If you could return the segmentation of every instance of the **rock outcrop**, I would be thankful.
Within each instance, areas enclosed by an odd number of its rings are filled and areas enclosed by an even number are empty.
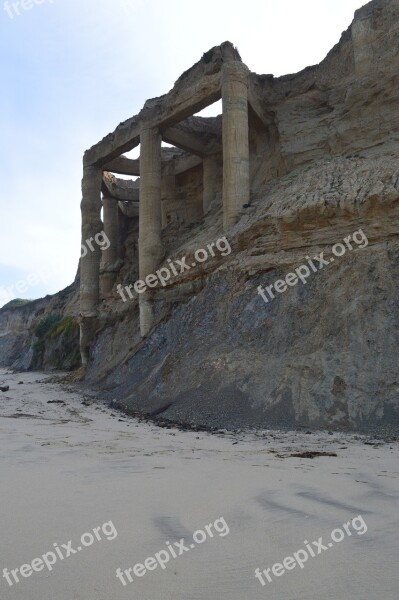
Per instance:
[[[150,338],[144,342],[139,338],[136,306],[133,300],[128,313],[120,312],[113,322],[99,334],[87,380],[107,392],[106,397],[135,412],[160,413],[166,418],[182,422],[236,428],[243,425],[284,426],[311,426],[367,429],[398,424],[398,392],[397,352],[399,328],[397,290],[399,283],[398,209],[399,205],[399,166],[389,152],[378,157],[336,158],[319,161],[305,170],[300,168],[265,186],[229,239],[233,252],[227,257],[217,257],[204,264],[200,272],[189,271],[168,289],[169,296],[159,300],[157,316],[159,323]],[[322,252],[327,260],[331,260],[333,246],[361,229],[369,242],[362,249],[353,243],[353,249],[307,279],[265,303],[256,288],[271,285]],[[175,254],[190,256],[220,234],[220,225],[209,215],[206,226]]]
[[[72,285],[58,293],[38,300],[27,302],[20,306],[7,305],[0,310],[0,367],[9,367],[23,371],[32,370],[70,370],[80,366],[79,346],[78,307],[78,279]]]

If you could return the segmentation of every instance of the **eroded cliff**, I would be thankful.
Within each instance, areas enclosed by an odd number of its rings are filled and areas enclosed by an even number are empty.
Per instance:
[[[139,296],[137,292],[123,302],[115,286],[133,284],[138,277],[138,229],[127,208],[123,223],[123,246],[112,295],[102,300],[96,342],[92,348],[84,384],[92,387],[125,410],[198,425],[235,428],[243,426],[305,426],[365,429],[396,429],[399,424],[399,385],[396,362],[399,337],[398,299],[399,121],[399,6],[396,0],[374,0],[357,12],[353,23],[321,64],[281,78],[251,73],[249,80],[250,114],[250,175],[251,201],[242,207],[239,221],[226,235],[232,252],[223,256],[220,252],[178,275],[154,293],[154,326],[148,337],[141,339],[139,323]],[[196,251],[224,236],[221,196],[223,174],[220,161],[215,163],[215,189],[206,215],[184,220],[186,206],[198,207],[203,190],[203,167],[198,165],[178,177],[177,195],[169,205],[173,214],[162,229],[162,242],[167,251],[163,264],[186,257],[189,266]],[[12,362],[25,342],[22,333],[14,348],[3,343],[2,362]],[[306,264],[310,275],[292,285],[276,284]],[[266,302],[258,290],[275,284],[280,288]],[[76,314],[76,297],[69,298],[62,314]],[[211,126],[217,142],[221,135],[220,119],[214,119]],[[310,267],[311,258],[323,255],[323,268]],[[342,257],[331,251],[336,244],[344,245]],[[30,314],[25,307],[14,314]]]
[[[229,240],[232,250],[229,256],[217,256],[202,265],[201,270],[188,270],[157,305],[158,325],[149,339],[143,342],[138,333],[137,304],[131,299],[127,314],[124,304],[117,318],[100,333],[87,379],[107,391],[106,397],[133,411],[158,414],[176,421],[221,427],[260,426],[317,426],[367,429],[398,424],[398,393],[397,354],[399,326],[396,291],[399,281],[398,209],[399,205],[399,170],[397,160],[389,150],[386,155],[328,159],[317,162],[306,170],[299,168],[281,179],[271,182],[261,191]],[[329,264],[314,273],[309,266],[310,276],[265,302],[257,290],[281,281],[320,253]],[[220,237],[220,222],[211,214],[202,229],[174,255],[192,257],[195,250]],[[334,256],[331,249],[358,231],[357,242],[341,256]]]

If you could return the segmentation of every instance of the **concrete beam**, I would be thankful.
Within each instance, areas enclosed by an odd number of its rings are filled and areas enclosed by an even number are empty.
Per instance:
[[[197,155],[203,157],[217,153],[222,151],[222,125],[221,118],[211,118],[191,117],[176,125],[165,130],[162,135],[164,141],[174,145],[186,151]]]
[[[181,75],[170,92],[164,96],[148,101],[145,105],[142,112],[154,125],[159,127],[162,132],[200,111],[221,98],[221,70],[223,65],[229,62],[241,62],[241,58],[235,47],[229,42],[225,42],[205,53],[197,63],[187,71]]]
[[[138,177],[140,176],[140,158],[136,159],[131,159],[123,155],[115,159],[114,159],[102,167],[104,172],[108,172],[117,174],[128,175]],[[163,147],[161,150],[162,163],[167,163],[186,154],[178,148],[171,148]]]
[[[118,174],[136,176],[140,176],[140,163],[139,159],[130,159],[125,156],[121,156],[117,158],[104,165],[103,170],[106,171]]]
[[[193,86],[189,86],[178,91],[175,98],[169,97],[173,90],[161,101],[157,110],[153,112],[151,120],[155,125],[159,127],[163,134],[166,129],[179,123],[217,101],[221,98],[221,78],[220,71],[209,76],[205,76]],[[143,110],[146,111],[146,105]]]
[[[122,180],[107,172],[103,172],[102,190],[104,195],[109,196],[117,200],[126,201],[139,201],[139,181]]]
[[[119,157],[122,154],[130,151],[139,145],[140,141],[140,120],[138,115],[120,124],[113,133],[109,134],[91,148],[85,152],[83,161],[85,166],[92,165],[102,167],[112,160]]]
[[[197,154],[182,153],[179,157],[172,149],[166,148],[162,148],[162,163],[163,167],[167,167],[169,163],[173,160],[175,161],[175,173],[180,174],[201,164],[203,159]],[[125,157],[120,157],[107,164],[104,168],[104,174],[109,172],[126,175],[139,176],[139,165],[140,159],[134,160]],[[136,197],[136,193],[135,188],[132,188],[132,195],[128,196],[129,191],[126,191],[125,186],[130,184],[123,180],[115,178],[113,184],[108,180],[104,179],[107,190],[112,196],[122,200],[130,200]],[[222,147],[220,147],[220,152],[222,151]]]
[[[170,92],[163,96],[147,101],[142,110],[138,115],[120,124],[117,129],[84,153],[84,165],[102,167],[114,159],[136,147],[140,142],[140,136],[141,122],[144,121],[160,129],[161,133],[220,99],[221,95],[221,67],[228,62],[242,62],[239,53],[230,42],[225,42],[204,54],[200,61],[187,71],[181,75]]]

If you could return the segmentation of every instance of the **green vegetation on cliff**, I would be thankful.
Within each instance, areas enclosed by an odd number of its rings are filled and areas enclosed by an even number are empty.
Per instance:
[[[32,362],[33,368],[42,368],[49,367],[61,370],[73,370],[79,368],[80,364],[79,335],[79,325],[77,320],[71,316],[63,317],[58,314],[48,314],[39,321],[35,328],[35,332],[36,340],[33,345],[34,354]]]

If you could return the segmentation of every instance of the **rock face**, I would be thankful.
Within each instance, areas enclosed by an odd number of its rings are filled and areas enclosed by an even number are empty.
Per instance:
[[[259,193],[247,217],[242,219],[230,240],[232,253],[204,264],[201,273],[186,273],[185,286],[200,278],[202,290],[196,293],[185,288],[183,282],[170,289],[171,298],[159,303],[159,325],[146,343],[139,342],[134,316],[138,307],[131,306],[132,314],[103,330],[99,337],[88,378],[130,410],[150,413],[162,411],[164,417],[179,421],[220,427],[261,426],[312,426],[366,429],[397,424],[399,416],[397,358],[399,323],[396,290],[399,283],[398,209],[399,205],[399,167],[389,153],[378,158],[336,158],[318,162],[306,170],[298,169],[289,175],[271,183]],[[258,293],[258,285],[265,287],[282,279],[322,251],[326,260],[335,260],[309,277],[266,303]],[[218,225],[209,225],[185,246],[186,255],[218,236]],[[363,232],[342,257],[332,255],[332,247],[359,230]]]
[[[268,152],[269,168],[262,171],[269,177],[274,176],[272,162],[276,165],[279,174],[290,171],[293,167],[329,156],[351,154],[390,143],[396,147],[399,129],[399,112],[397,108],[399,54],[397,50],[399,42],[399,4],[393,0],[375,0],[356,12],[355,20],[323,62],[297,74],[277,78],[252,74],[251,79],[253,93],[259,98],[260,111],[274,126],[275,136],[270,139]]]
[[[68,370],[79,366],[79,342],[77,292],[77,281],[70,286],[57,294],[38,300],[29,302],[21,306],[6,306],[0,309],[0,367],[9,367],[24,371],[32,369],[39,370]]]
[[[102,301],[99,328],[87,369],[86,383],[128,410],[199,425],[237,428],[245,425],[334,427],[367,430],[399,427],[399,380],[397,370],[399,331],[398,301],[399,265],[399,3],[395,0],[375,0],[356,12],[354,21],[322,63],[294,75],[279,77],[250,73],[248,96],[250,103],[250,200],[241,211],[240,219],[227,235],[231,253],[217,252],[201,264],[172,278],[166,287],[154,292],[154,329],[144,341],[139,334],[139,295],[125,302],[115,293]],[[191,266],[195,252],[224,236],[221,197],[222,166],[218,160],[213,165],[216,191],[210,199],[205,217],[200,214],[190,220],[169,219],[161,234],[166,260],[186,258]],[[136,191],[132,189],[131,206],[124,212],[122,263],[114,284],[131,285],[138,277]],[[178,183],[179,197],[167,199],[172,214],[176,215],[175,206],[198,206],[202,188],[204,164],[183,173]],[[214,50],[178,80],[174,89],[179,89],[187,78],[194,81],[197,71],[207,68],[212,75],[214,64],[232,46],[224,44],[221,51]],[[278,284],[267,303],[258,292],[258,285],[264,290],[306,265],[310,276],[292,285]],[[123,143],[132,124],[130,120],[86,155],[96,159],[102,143]],[[16,346],[0,346],[1,361],[10,363],[24,342],[23,335]],[[183,139],[194,126],[202,130],[197,117],[171,132],[173,139]],[[220,146],[220,119],[213,120],[211,145]],[[123,173],[123,160],[110,152],[109,158]],[[63,314],[74,313],[76,300],[67,300]],[[0,332],[6,317],[0,313]],[[148,102],[149,109],[157,104],[157,99]],[[322,254],[323,263],[312,258]]]
[[[4,367],[14,365],[28,368],[30,363],[26,365],[26,357],[29,352],[29,346],[28,339],[30,331],[36,315],[44,311],[47,302],[45,299],[35,301],[20,307],[13,307],[0,309],[0,366]]]

